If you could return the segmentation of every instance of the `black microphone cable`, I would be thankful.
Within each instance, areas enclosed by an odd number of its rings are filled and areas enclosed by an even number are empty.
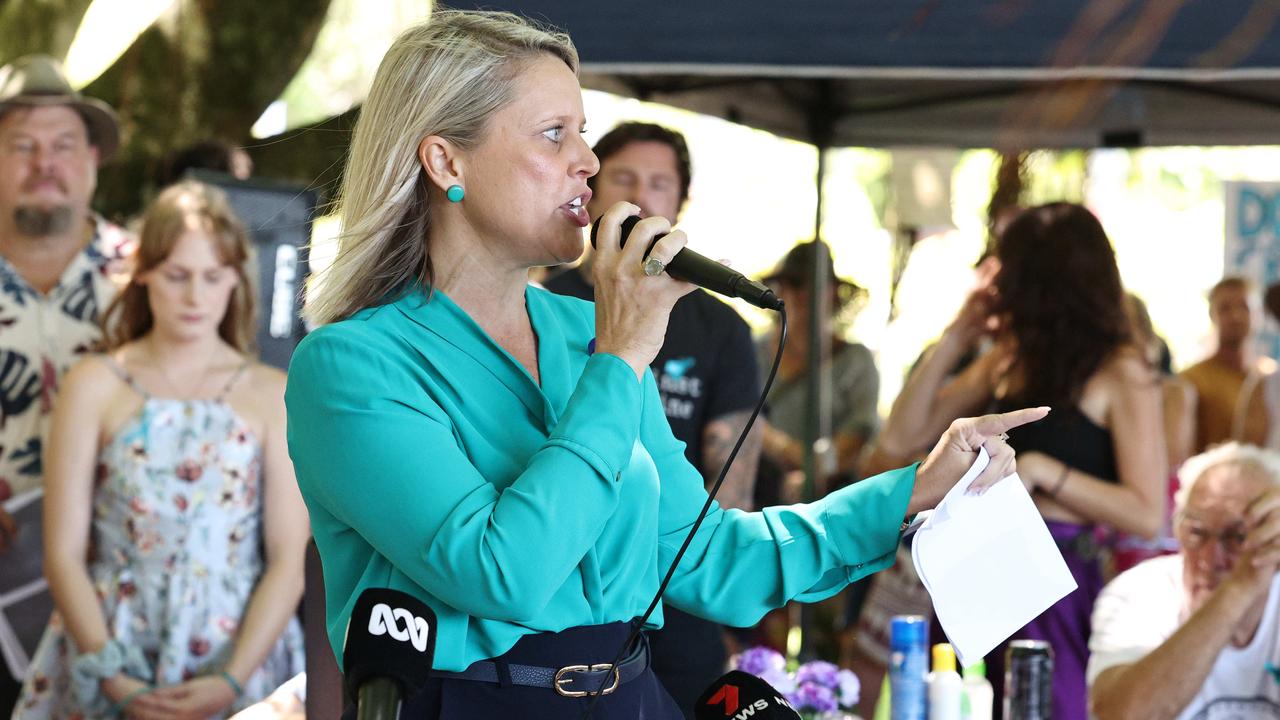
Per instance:
[[[722,468],[688,534],[676,554],[653,599],[644,613],[634,624],[634,628],[616,655],[584,711],[581,720],[589,720],[594,708],[625,654],[637,639],[645,623],[659,604],[674,573],[709,511],[713,501],[746,438],[764,405],[778,370],[787,338],[787,315],[785,305],[779,301],[780,328],[778,346],[773,363],[759,399]]]

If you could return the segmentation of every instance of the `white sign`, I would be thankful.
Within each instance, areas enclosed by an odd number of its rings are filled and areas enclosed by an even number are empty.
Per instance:
[[[1280,280],[1280,182],[1225,182],[1225,239],[1224,276],[1243,276],[1253,281],[1260,292]],[[1262,323],[1258,338],[1258,351],[1272,357],[1280,357],[1280,336],[1273,321]]]

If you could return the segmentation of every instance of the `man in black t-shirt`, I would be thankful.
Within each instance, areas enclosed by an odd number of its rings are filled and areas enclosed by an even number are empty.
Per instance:
[[[754,350],[747,324],[730,306],[697,289],[677,302],[671,313],[664,345],[651,365],[674,436],[686,443],[685,456],[702,472],[708,489],[713,484],[759,397],[760,390]],[[675,222],[688,195],[691,173],[688,149],[682,135],[658,125],[626,122],[607,133],[593,148],[601,164],[600,172],[588,181],[593,193],[587,209],[593,220],[618,201],[628,201],[640,207],[643,216],[662,216]],[[664,605],[664,629],[650,634],[654,671],[690,719],[696,698],[725,670],[726,653],[720,626]],[[760,449],[760,428],[756,425],[744,443],[716,498],[722,506],[750,510]],[[567,269],[549,278],[544,284],[551,292],[594,300],[589,257],[580,267]]]

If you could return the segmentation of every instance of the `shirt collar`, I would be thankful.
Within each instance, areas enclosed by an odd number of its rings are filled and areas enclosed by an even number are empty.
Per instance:
[[[48,297],[56,297],[70,288],[77,287],[86,272],[108,275],[124,272],[123,263],[133,250],[135,243],[132,237],[122,228],[110,222],[95,212],[91,212],[89,219],[94,226],[90,240],[82,251],[73,257],[61,274],[57,283],[48,293]],[[34,298],[40,296],[12,266],[6,258],[0,256],[0,277],[11,290],[16,290],[19,301],[28,295]]]
[[[567,341],[564,331],[557,319],[547,291],[528,285],[525,290],[525,302],[538,343],[538,359],[541,384],[536,383],[526,369],[488,335],[470,316],[442,291],[434,289],[428,293],[420,289],[409,290],[392,304],[405,316],[471,358],[487,370],[521,400],[534,416],[543,418],[548,429],[554,427],[573,389],[575,376],[569,363]]]

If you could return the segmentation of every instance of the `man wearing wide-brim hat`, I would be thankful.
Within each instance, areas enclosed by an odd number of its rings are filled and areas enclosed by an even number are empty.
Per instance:
[[[114,111],[102,101],[82,96],[72,88],[55,59],[32,54],[0,68],[0,565],[9,569],[0,580],[21,586],[30,574],[40,578],[39,505],[22,502],[42,486],[41,448],[46,434],[58,381],[77,356],[91,349],[100,337],[97,314],[116,293],[111,274],[132,244],[123,231],[94,214],[88,206],[96,188],[98,167],[119,147],[119,131]],[[17,695],[23,670],[11,647],[5,649],[0,676],[0,717],[7,717]],[[32,599],[26,600],[21,614],[0,605],[0,621],[10,626],[31,615]],[[12,626],[17,635],[38,636],[47,614],[33,634]],[[0,586],[0,597],[18,588]]]

